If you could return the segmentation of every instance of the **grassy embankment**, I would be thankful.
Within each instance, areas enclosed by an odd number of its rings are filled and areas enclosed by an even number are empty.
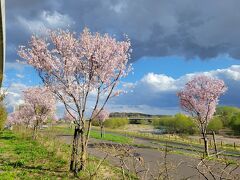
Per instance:
[[[68,170],[69,164],[70,150],[70,146],[62,143],[55,139],[47,135],[39,135],[38,139],[34,142],[29,135],[24,133],[7,131],[0,132],[0,180],[23,179],[74,179],[74,177]],[[121,173],[118,169],[113,167],[106,162],[104,162],[100,168],[95,176],[96,179],[119,179],[116,177],[121,177]],[[89,156],[87,168],[84,172],[79,174],[80,179],[89,179],[91,175],[95,173],[97,167],[100,160]]]
[[[128,144],[137,147],[153,148],[155,149],[164,150],[166,146],[171,149],[171,153],[178,154],[185,154],[189,156],[198,156],[196,157],[202,156],[203,152],[203,145],[197,141],[193,141],[185,137],[181,137],[176,135],[172,136],[173,135],[155,135],[148,133],[141,133],[126,131],[124,131],[120,129],[114,129],[104,128],[106,129],[106,133],[103,139],[101,139],[99,129],[98,127],[93,127],[90,134],[91,138],[95,138],[96,139],[109,141],[124,144]],[[240,157],[240,147],[233,148],[235,147],[231,146],[228,146],[230,145],[226,144],[221,147],[219,145],[218,148],[219,150],[223,151],[224,156]],[[51,129],[47,129],[46,131],[53,133],[64,135],[72,135],[73,133],[73,128],[69,128],[69,127],[65,125],[61,125],[59,126],[55,126]],[[148,139],[151,143],[147,145],[145,144],[137,144],[137,143],[133,141],[134,137]],[[213,148],[213,143],[211,147],[209,148]]]
[[[192,153],[189,155],[194,154],[203,153],[203,150],[201,150],[203,147],[203,142],[199,142],[199,141],[176,135],[159,135],[147,133],[140,133],[123,130],[113,129],[106,128],[106,132],[109,133],[114,133],[114,135],[124,135],[125,137],[140,138],[148,139],[149,140],[154,141],[153,144],[157,144],[162,147],[165,147],[167,143],[167,147],[173,149],[173,152],[183,154],[187,151]],[[223,154],[227,156],[240,157],[240,146],[236,144],[235,148],[232,144],[224,144],[220,145],[218,142],[217,146],[219,151],[224,151],[224,153]],[[99,130],[99,128],[97,127],[93,127],[94,132]],[[209,143],[210,148],[214,149],[212,141],[210,145]]]

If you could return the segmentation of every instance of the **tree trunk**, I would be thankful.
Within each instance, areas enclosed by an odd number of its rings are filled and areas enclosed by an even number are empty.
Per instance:
[[[80,170],[84,170],[86,167],[87,154],[85,140],[84,131],[78,126],[76,126],[74,131],[74,135],[72,148],[72,152],[70,166],[70,171],[74,172],[75,175],[77,175]],[[80,154],[79,153],[80,150]],[[78,156],[80,155],[80,157]]]
[[[33,131],[33,139],[35,140],[37,136],[37,132],[39,127],[39,121],[37,118],[36,123],[36,124],[32,126],[34,126]]]
[[[101,124],[101,138],[103,138],[103,126]]]
[[[84,131],[81,131],[81,135],[80,133],[81,139],[81,146],[80,161],[80,170],[84,170],[86,169],[87,153],[87,145],[85,136]]]
[[[78,171],[78,163],[79,165],[78,161],[79,149],[80,131],[81,131],[79,126],[75,126],[73,141],[72,147],[72,151],[70,165],[70,171],[74,172],[75,175],[77,175]]]
[[[218,159],[218,153],[216,141],[215,137],[215,133],[212,129],[213,140],[214,142],[214,147],[216,156]]]
[[[37,136],[38,124],[38,120],[35,126],[34,124],[33,133],[33,137],[31,137],[35,140]]]
[[[37,126],[34,125],[32,139],[35,140],[36,138],[37,130]]]
[[[202,133],[204,144],[204,156],[208,157],[209,155],[208,142],[208,141],[206,133]]]

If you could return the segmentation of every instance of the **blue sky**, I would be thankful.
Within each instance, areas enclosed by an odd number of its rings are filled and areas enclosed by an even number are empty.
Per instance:
[[[148,73],[151,72],[159,74],[165,74],[174,78],[177,78],[184,75],[189,73],[200,72],[209,71],[218,69],[222,69],[230,67],[231,65],[240,64],[239,60],[231,58],[226,55],[223,55],[216,58],[202,60],[199,58],[188,59],[188,60],[183,57],[174,56],[166,57],[152,58],[148,57],[144,57],[134,63],[133,62],[133,66],[134,70],[133,69],[134,74],[129,74],[129,76],[124,80],[129,82],[138,80]]]
[[[150,72],[158,74],[164,74],[171,77],[175,78],[179,78],[179,77],[189,73],[202,72],[214,70],[218,69],[222,69],[230,67],[231,65],[235,65],[240,64],[239,60],[231,58],[227,55],[223,55],[216,58],[203,60],[196,58],[188,60],[183,57],[174,56],[166,57],[158,57],[160,58],[152,57],[144,57],[140,59],[132,64],[133,70],[123,81],[126,82],[134,82],[140,79],[146,74]],[[18,68],[9,68],[7,64],[6,69],[6,74],[10,81],[4,81],[4,86],[10,86],[11,82],[24,83],[28,85],[38,85],[42,83],[34,69],[29,66],[20,69]],[[22,66],[20,63],[18,66]]]
[[[121,87],[128,92],[109,102],[107,109],[111,111],[117,111],[140,112],[152,114],[173,114],[180,111],[176,94],[192,76],[201,73],[223,79],[229,88],[227,92],[220,100],[220,105],[227,105],[240,106],[240,38],[239,34],[240,24],[239,20],[240,16],[239,12],[240,2],[236,0],[230,1],[218,0],[214,0],[210,2],[206,0],[201,1],[193,1],[183,0],[180,4],[178,0],[169,1],[159,0],[151,0],[147,1],[141,0],[94,0],[90,1],[80,0],[69,0],[67,4],[65,0],[22,0],[21,2],[17,0],[8,0],[6,3],[7,47],[4,87],[8,88],[9,94],[7,98],[7,106],[11,109],[23,102],[21,91],[29,87],[42,85],[35,71],[31,67],[15,62],[19,58],[17,55],[17,49],[19,45],[26,45],[32,33],[41,35],[43,30],[48,28],[55,29],[60,28],[69,29],[80,33],[85,25],[92,31],[115,34],[119,41],[125,32],[131,40],[133,50],[131,62],[134,69],[122,82]]]

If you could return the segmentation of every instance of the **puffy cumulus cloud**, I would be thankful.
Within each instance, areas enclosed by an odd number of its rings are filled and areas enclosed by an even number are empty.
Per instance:
[[[16,47],[20,44],[25,44],[29,38],[30,34],[29,28],[35,31],[41,29],[41,26],[60,27],[70,24],[75,31],[81,31],[84,26],[88,26],[92,31],[107,32],[113,34],[119,37],[124,33],[128,34],[132,41],[133,49],[133,61],[145,56],[158,57],[176,55],[191,58],[197,56],[203,59],[216,57],[222,54],[229,54],[230,56],[238,59],[240,56],[240,39],[238,30],[240,27],[240,15],[239,10],[240,4],[240,0],[203,0],[199,1],[187,0],[173,0],[169,1],[165,0],[93,0],[89,1],[83,0],[70,0],[66,1],[62,0],[7,0],[6,3],[7,42],[9,47]],[[16,57],[13,52],[8,52],[7,56],[9,61],[15,61]],[[75,21],[75,24],[70,23]]]
[[[149,73],[148,74],[144,76],[141,80],[140,84],[145,86],[145,87],[150,88],[153,90],[151,91],[159,92],[175,90],[177,88],[175,84],[175,80],[171,77],[167,76],[163,74],[159,74]]]
[[[178,78],[173,78],[163,74],[158,74],[150,73],[146,74],[143,78],[138,81],[134,83],[123,83],[122,87],[124,91],[128,91],[128,93],[124,93],[117,97],[111,98],[106,108],[111,112],[139,112],[151,114],[174,114],[181,111],[179,107],[178,99],[176,95],[177,91],[184,87],[185,83],[189,81],[192,77],[196,75],[203,74],[219,78],[224,80],[229,90],[220,98],[220,104],[225,105],[240,106],[240,65],[234,65],[230,67],[225,69],[219,69],[211,71],[205,72],[199,72],[195,73],[187,74]],[[15,107],[23,102],[22,97],[22,91],[29,87],[25,85],[20,83],[13,83],[8,89],[8,95],[6,99],[7,108],[11,110]],[[92,92],[89,97],[90,97],[86,111],[86,115],[89,116],[95,103],[96,99],[96,92]],[[57,111],[58,117],[62,117],[64,110],[62,103],[58,103],[57,106],[58,107]],[[102,100],[99,101],[102,103]]]
[[[228,91],[220,99],[220,104],[225,105],[240,106],[240,65],[234,65],[230,67],[225,69],[219,69],[207,72],[200,72],[188,74],[175,79],[164,74],[160,74],[148,73],[144,77],[129,88],[125,88],[125,90],[128,90],[128,93],[115,98],[110,103],[113,110],[120,111],[128,111],[128,112],[132,110],[136,112],[140,112],[154,114],[163,114],[161,113],[173,114],[180,110],[178,101],[178,97],[176,95],[177,91],[184,87],[185,83],[189,81],[192,77],[196,75],[203,74],[218,78],[223,79],[228,87]]]
[[[215,71],[206,72],[205,74],[209,74],[213,76],[220,76],[220,79],[222,76],[222,78],[231,80],[240,81],[240,66],[238,65],[234,65],[229,68],[227,69],[218,69]]]
[[[29,87],[24,84],[20,83],[13,83],[9,86],[11,87],[6,88],[7,95],[4,101],[5,101],[6,106],[9,112],[13,111],[14,108],[23,103],[22,95],[22,91],[28,88]]]

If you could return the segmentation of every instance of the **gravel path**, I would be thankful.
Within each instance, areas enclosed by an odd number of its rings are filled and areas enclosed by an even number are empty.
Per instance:
[[[167,163],[169,167],[168,169],[173,179],[179,180],[184,179],[189,179],[194,180],[203,179],[199,174],[198,176],[197,170],[189,166],[196,166],[199,161],[199,160],[190,156],[188,156],[177,154],[168,154],[167,157]],[[143,157],[144,160],[144,164],[148,167],[151,174],[156,175],[157,175],[159,171],[159,163],[163,163],[164,163],[164,152],[156,150],[157,149],[148,148],[134,147],[134,155],[137,157]],[[103,150],[99,148],[100,146],[101,148],[104,143],[105,147],[107,145],[115,145],[118,143],[112,143],[112,142],[94,139],[90,139],[88,150],[89,154],[99,158],[103,158],[105,157],[107,153]],[[120,166],[120,162],[119,158],[117,158],[110,153],[108,152],[109,156],[108,154],[107,160],[112,164],[116,166]],[[72,136],[66,136],[60,135],[59,138],[60,138],[66,142],[67,144],[71,144],[72,140]],[[149,145],[146,143],[152,143],[148,140],[136,139],[134,143],[144,143],[145,145]],[[126,162],[128,165],[131,171],[134,169],[133,167],[131,158],[128,158]],[[151,179],[153,178],[149,174],[147,178],[143,178],[146,179]],[[236,172],[236,173],[240,174],[240,168],[238,168]],[[163,164],[161,164],[161,168],[160,169],[164,169],[164,168]],[[138,167],[137,170],[142,170],[142,167]],[[176,167],[176,164],[178,164],[178,167]],[[208,178],[211,179],[211,177]]]
[[[179,142],[169,141],[167,143],[168,147],[175,149],[173,150],[178,150],[185,153],[194,154],[200,155],[200,153],[203,154],[204,150],[203,145],[193,145]],[[136,144],[150,147],[155,148],[165,148],[166,144],[166,141],[164,140],[158,140],[150,139],[142,137],[133,137],[134,141],[134,144]],[[226,156],[227,158],[232,159],[239,159],[240,157],[240,151],[226,150],[225,148],[225,150],[218,146],[218,151],[219,151],[223,152],[220,154],[224,157]],[[209,150],[210,154],[214,154],[215,152],[213,147],[209,147]],[[108,134],[120,135],[120,134],[113,132],[105,132]],[[237,157],[232,156],[230,155],[234,155]],[[99,130],[94,130],[97,131]],[[131,137],[130,135],[129,137]]]

